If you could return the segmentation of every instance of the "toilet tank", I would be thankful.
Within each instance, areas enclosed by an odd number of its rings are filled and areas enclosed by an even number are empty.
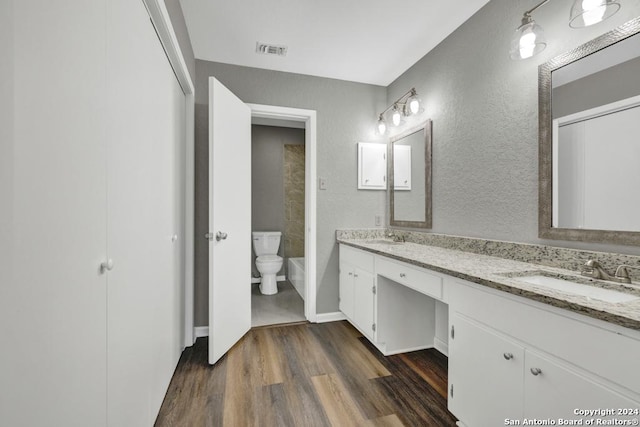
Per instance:
[[[278,250],[280,243],[282,233],[279,231],[264,231],[262,232],[252,232],[252,237],[253,245],[256,256],[269,255],[277,255]]]

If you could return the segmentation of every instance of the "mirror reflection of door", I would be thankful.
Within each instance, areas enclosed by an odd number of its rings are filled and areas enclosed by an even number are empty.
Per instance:
[[[637,137],[640,132],[640,35],[636,35],[552,72],[553,196],[552,227],[579,229],[640,231],[639,201],[632,197],[640,186],[640,142]]]

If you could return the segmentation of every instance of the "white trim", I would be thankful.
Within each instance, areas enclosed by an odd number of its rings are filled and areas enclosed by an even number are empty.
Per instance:
[[[431,345],[423,346],[411,347],[402,349],[398,349],[393,351],[388,352],[384,351],[384,345],[380,346],[376,345],[376,348],[378,348],[384,356],[388,356],[411,352],[428,349],[434,348],[435,347]]]
[[[316,111],[294,108],[255,104],[246,104],[252,109],[252,117],[282,120],[290,120],[305,123],[305,226],[306,230],[305,247],[305,296],[304,300],[305,308],[305,316],[309,322],[317,322],[316,304],[317,290],[316,258],[317,210],[317,196],[316,192],[317,170],[317,154]]]
[[[202,337],[208,337],[209,335],[209,327],[207,326],[200,326],[193,328],[194,341],[195,343],[195,339]]]
[[[186,129],[185,140],[185,197],[184,216],[185,220],[184,229],[185,242],[184,257],[185,274],[184,279],[184,346],[191,346],[195,342],[194,327],[194,201],[194,184],[195,176],[194,153],[194,131],[195,91],[193,83],[169,16],[164,0],[143,0],[155,29],[185,96],[185,125]]]
[[[316,316],[316,322],[319,323],[324,323],[337,321],[348,320],[346,316],[342,312],[338,311],[339,312],[322,313],[318,313]]]
[[[441,353],[446,356],[448,356],[448,343],[442,340],[435,336],[434,341],[434,348]]]

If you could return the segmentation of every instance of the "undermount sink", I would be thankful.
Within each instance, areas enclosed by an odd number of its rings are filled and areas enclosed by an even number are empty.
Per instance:
[[[404,243],[405,242],[389,240],[385,239],[374,239],[372,240],[367,240],[366,243],[375,244],[397,245],[400,245]]]
[[[557,290],[564,293],[578,295],[593,299],[611,303],[624,303],[640,299],[640,297],[635,295],[580,283],[560,278],[552,277],[540,274],[520,277],[514,277],[515,280],[520,281],[542,287]]]

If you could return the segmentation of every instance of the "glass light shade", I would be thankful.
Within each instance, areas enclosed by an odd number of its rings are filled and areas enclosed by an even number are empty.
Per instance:
[[[417,95],[418,94],[414,94],[409,97],[407,101],[408,111],[411,115],[416,114],[420,111],[420,101]]]
[[[571,8],[569,24],[571,28],[584,28],[602,21],[614,15],[620,8],[619,0],[575,0]]]
[[[543,29],[538,25],[529,17],[525,15],[521,26],[517,29],[512,39],[510,54],[511,59],[517,60],[529,58],[543,51],[546,47],[546,41]]]
[[[378,132],[380,135],[384,135],[386,132],[387,128],[386,123],[383,117],[381,116],[378,121],[377,126]]]
[[[392,118],[392,122],[394,126],[399,126],[402,120],[402,115],[398,108],[395,106],[393,111]]]

